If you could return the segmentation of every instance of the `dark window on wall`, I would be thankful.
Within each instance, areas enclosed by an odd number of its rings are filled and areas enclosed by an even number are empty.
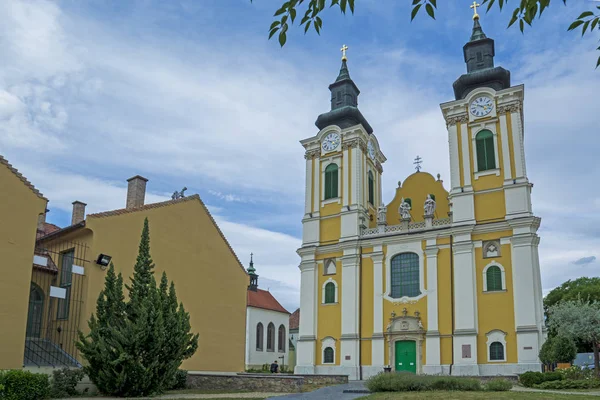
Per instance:
[[[369,171],[368,176],[368,200],[371,205],[374,205],[374,177],[372,171]]]
[[[504,347],[502,343],[498,342],[492,342],[489,349],[490,353],[490,360],[493,361],[500,361],[504,360]]]
[[[285,351],[286,337],[286,330],[284,325],[280,325],[278,332],[278,351],[282,353],[286,352]]]
[[[329,347],[328,347],[326,348],[325,348],[323,356],[324,356],[323,363],[334,363],[334,353],[333,348]]]
[[[334,282],[330,282],[325,285],[325,299],[324,303],[328,304],[333,303],[335,303],[335,290],[336,290]]]
[[[492,265],[488,268],[486,272],[487,291],[503,291],[502,284],[502,273],[500,267]]]
[[[69,250],[61,254],[61,262],[60,283],[60,287],[66,290],[66,294],[64,299],[58,299],[57,319],[68,319],[69,315],[70,297],[71,293],[72,275],[72,268],[74,261],[74,250]]]
[[[267,351],[274,351],[275,345],[275,328],[273,323],[269,323],[267,330]]]
[[[256,350],[259,351],[263,351],[263,347],[264,337],[263,339],[264,333],[264,328],[262,323],[258,323],[257,325],[256,332]]]
[[[477,161],[478,171],[483,171],[492,169],[496,169],[494,146],[493,139],[493,135],[491,131],[487,130],[482,130],[476,135],[476,139]]]
[[[333,163],[327,166],[325,170],[325,194],[324,198],[325,200],[338,197],[338,168],[337,164]]]
[[[390,295],[392,298],[413,297],[420,295],[420,282],[419,259],[417,254],[413,253],[402,253],[393,257],[391,261],[391,291]]]

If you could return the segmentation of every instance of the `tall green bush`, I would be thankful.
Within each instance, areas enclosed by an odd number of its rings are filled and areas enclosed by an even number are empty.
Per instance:
[[[159,287],[154,277],[154,265],[150,253],[149,220],[145,219],[136,262],[130,285],[126,285],[129,301],[125,301],[122,276],[116,273],[112,262],[105,278],[105,288],[101,291],[97,303],[96,315],[92,315],[88,324],[91,332],[87,335],[79,334],[78,347],[87,364],[83,369],[102,393],[119,396],[145,396],[161,392],[172,386],[177,379],[177,371],[182,362],[194,354],[198,345],[198,336],[192,333],[188,314],[182,304],[178,302],[173,282],[169,283],[166,273],[162,274]]]
[[[82,380],[85,375],[83,369],[71,369],[65,367],[65,368],[53,370],[53,375],[51,383],[51,396],[54,398],[60,398],[74,396],[78,394],[76,387],[78,383]]]
[[[7,400],[39,400],[48,398],[50,394],[50,384],[48,375],[40,373],[33,373],[28,371],[18,370],[8,370],[6,371],[0,371],[0,399]]]

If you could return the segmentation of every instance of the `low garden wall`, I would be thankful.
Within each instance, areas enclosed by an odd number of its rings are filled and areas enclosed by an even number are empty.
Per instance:
[[[301,375],[269,374],[248,374],[244,373],[234,374],[210,374],[195,372],[188,372],[187,382],[188,388],[207,390],[221,390],[284,393],[300,393],[308,390],[312,390],[316,387],[334,385],[348,383],[348,375]]]

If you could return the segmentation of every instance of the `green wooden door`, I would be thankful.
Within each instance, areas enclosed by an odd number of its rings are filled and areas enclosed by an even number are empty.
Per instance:
[[[396,361],[395,370],[398,371],[404,371],[409,372],[416,373],[416,341],[396,341],[395,344],[395,363]]]

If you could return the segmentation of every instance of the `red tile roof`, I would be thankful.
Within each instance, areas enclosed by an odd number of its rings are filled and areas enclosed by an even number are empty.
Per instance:
[[[44,236],[62,229],[58,226],[50,223],[44,222],[41,229],[38,229],[38,237],[40,236]]]
[[[294,329],[298,329],[299,327],[300,310],[299,308],[290,315],[289,322],[289,328],[290,330]]]
[[[45,200],[47,200],[40,191],[36,189],[33,184],[26,179],[21,173],[8,162],[5,158],[0,155],[0,164],[4,165],[14,174],[30,189],[39,197]]]
[[[265,290],[257,289],[257,291],[248,290],[247,301],[247,306],[252,307],[259,308],[289,314],[289,313],[273,296],[270,292]]]

